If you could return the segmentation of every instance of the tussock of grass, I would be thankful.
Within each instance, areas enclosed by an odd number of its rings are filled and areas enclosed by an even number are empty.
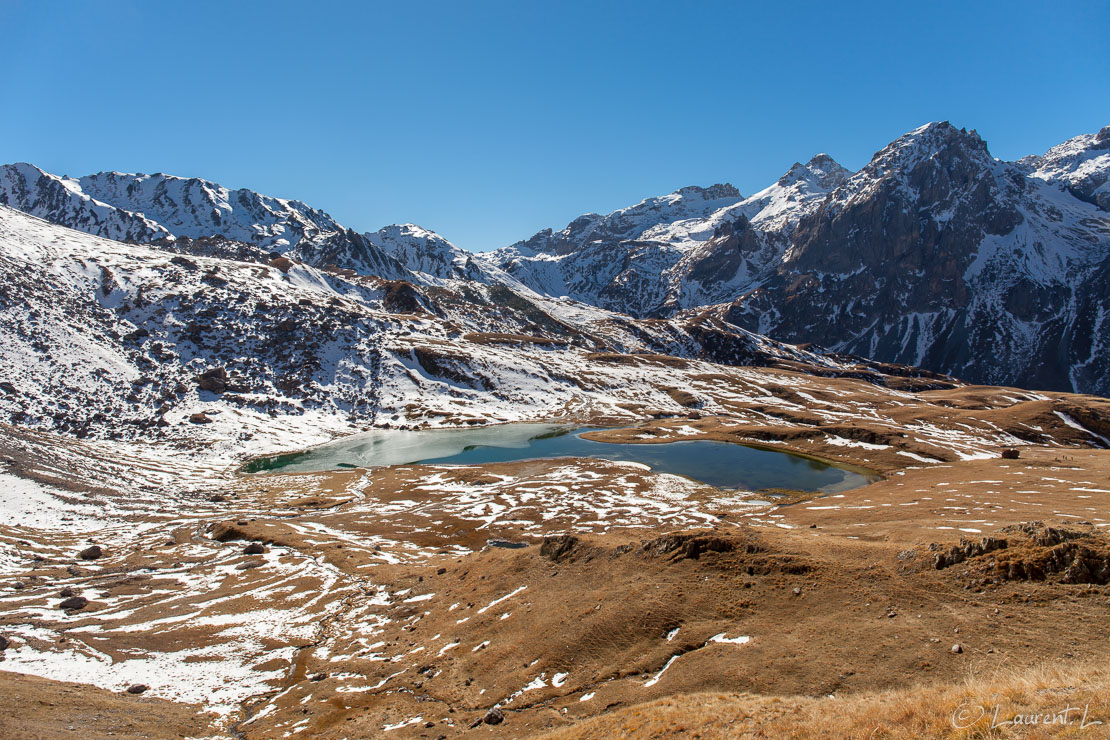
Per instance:
[[[550,740],[607,737],[657,738],[688,737],[703,739],[757,737],[786,738],[882,738],[902,740],[925,738],[983,738],[1110,737],[1110,660],[1078,664],[1044,664],[983,675],[974,672],[960,683],[928,685],[905,689],[822,698],[706,693],[674,696],[622,709],[569,726],[544,736]]]

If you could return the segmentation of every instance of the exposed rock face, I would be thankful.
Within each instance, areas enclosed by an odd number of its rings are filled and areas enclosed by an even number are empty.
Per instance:
[[[734,202],[712,201],[701,195],[693,206],[689,189],[604,216],[587,214],[557,233],[547,231],[491,255],[502,267],[538,292],[574,298],[643,316],[659,316],[720,302],[709,311],[733,324],[786,341],[817,344],[880,361],[923,367],[975,382],[1110,394],[1110,347],[1099,329],[1110,306],[1110,128],[1065,142],[1042,156],[1011,163],[994,160],[980,136],[943,122],[920,127],[884,147],[861,172],[852,174],[824,155],[794,166],[770,188],[744,200],[728,191]]]
[[[777,272],[731,304],[724,314],[731,322],[790,341],[814,341],[852,353],[947,372],[973,382],[1110,393],[1110,350],[1103,332],[1092,331],[1110,307],[1107,278],[1110,263],[1110,217],[1021,166],[993,160],[979,135],[943,123],[926,126],[902,137],[878,153],[869,165],[831,193],[816,211],[802,217]]]
[[[541,556],[555,562],[559,562],[563,558],[569,554],[578,544],[578,538],[572,535],[562,534],[564,535],[553,535],[545,537],[541,546],[540,552]]]
[[[218,394],[224,392],[228,388],[229,377],[225,368],[219,367],[204,372],[197,377],[197,384],[200,389]]]
[[[299,201],[274,198],[245,189],[231,190],[206,180],[159,174],[150,175],[103,172],[77,179],[52,175],[26,163],[0,166],[0,203],[86,233],[134,243],[159,243],[170,248],[179,238],[186,241],[185,251],[228,257],[213,250],[229,242],[256,247],[259,251],[285,254],[317,266],[336,265],[368,274],[397,278],[409,276],[410,272],[365,237],[342,227],[330,216]]]
[[[1110,581],[1110,545],[1104,533],[1092,529],[1085,531],[1048,526],[1036,521],[1002,527],[1002,531],[1016,538],[1004,539],[988,536],[978,540],[961,540],[960,544],[936,553],[934,567],[943,569],[967,562],[962,575],[973,577],[982,576],[997,580],[1056,580],[1064,583],[1104,585]]]

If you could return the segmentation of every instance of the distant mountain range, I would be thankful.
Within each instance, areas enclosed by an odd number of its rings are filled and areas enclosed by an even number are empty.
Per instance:
[[[1065,141],[1044,154],[1006,163],[992,157],[980,136],[944,122],[921,126],[883,148],[855,174],[824,154],[794,165],[772,185],[747,198],[728,184],[684,188],[605,215],[585,214],[558,231],[547,229],[513,245],[480,254],[463,251],[439,235],[408,223],[360,235],[306,204],[228,188],[200,179],[110,172],[75,179],[53,175],[26,163],[0,167],[0,202],[62,226],[115,240],[216,257],[269,260],[279,255],[311,266],[464,291],[468,282],[575,301],[642,319],[661,318],[721,322],[790,343],[808,343],[880,361],[914,365],[976,382],[1110,395],[1110,165],[1110,127]]]

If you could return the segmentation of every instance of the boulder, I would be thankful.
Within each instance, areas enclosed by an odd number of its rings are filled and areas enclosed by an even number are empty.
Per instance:
[[[89,603],[87,598],[80,596],[73,596],[62,601],[58,606],[61,609],[68,611],[75,611],[83,609]]]
[[[202,373],[195,378],[200,389],[216,393],[222,393],[227,389],[229,381],[229,377],[224,367],[217,367]]]
[[[104,554],[102,548],[98,545],[93,545],[81,551],[78,555],[81,560],[95,560],[100,558]]]

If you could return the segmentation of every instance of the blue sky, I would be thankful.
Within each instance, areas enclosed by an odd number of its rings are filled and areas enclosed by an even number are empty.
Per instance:
[[[589,211],[608,211],[682,186],[730,181],[746,195],[768,185],[791,165],[824,150],[853,170],[894,137],[932,119],[979,130],[996,156],[1010,159],[1045,149],[1071,136],[1110,124],[1110,4],[1100,2],[762,3],[708,2],[281,2],[56,2],[1,0],[0,162],[29,161],[55,173],[77,175],[108,169],[192,175],[310,203],[360,231],[404,221],[419,223],[472,250],[498,247]]]

